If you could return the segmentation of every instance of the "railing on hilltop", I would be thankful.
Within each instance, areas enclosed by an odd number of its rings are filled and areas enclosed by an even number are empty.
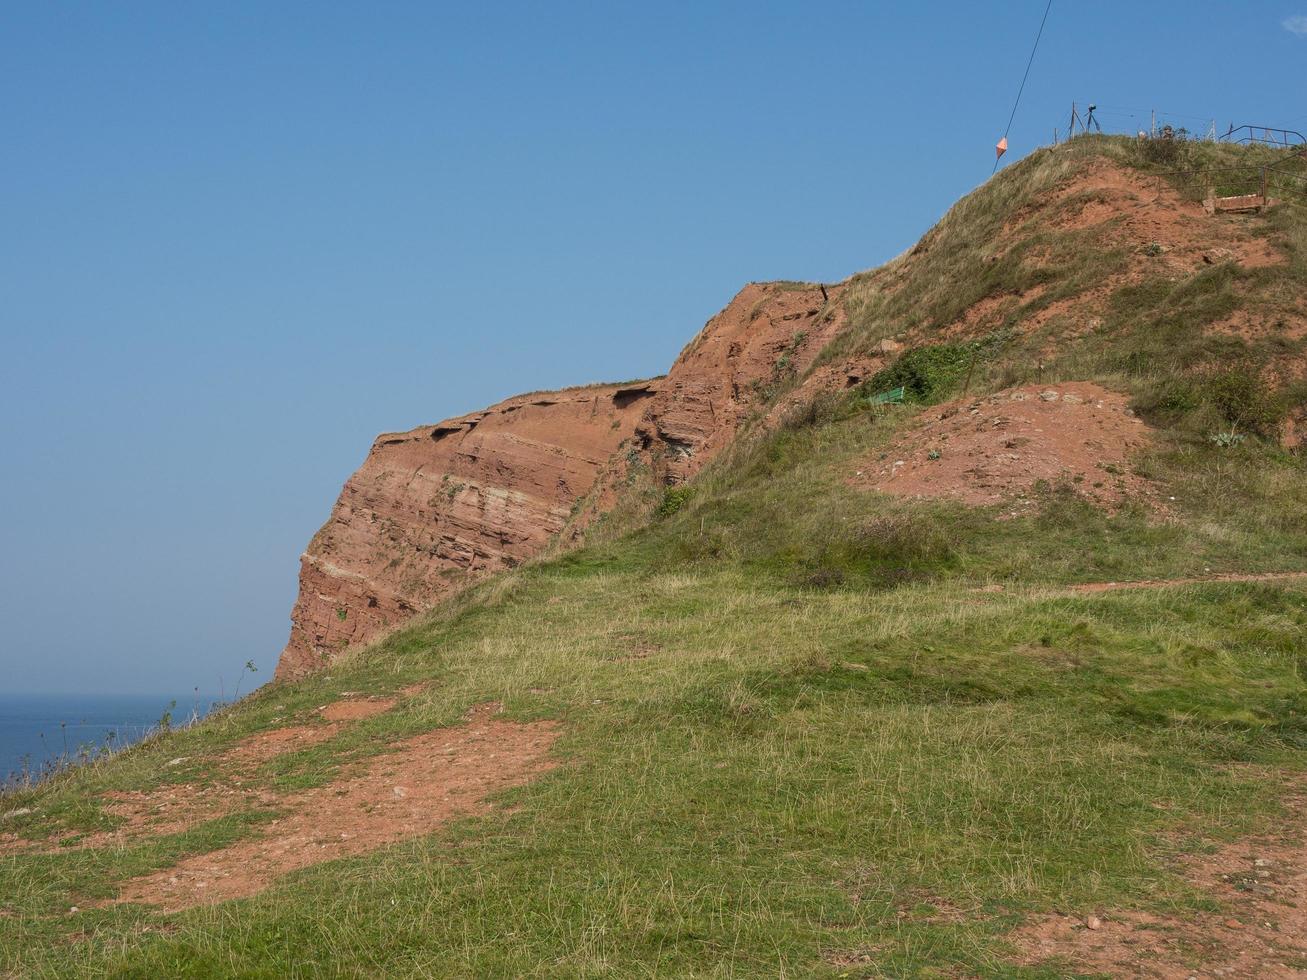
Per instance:
[[[1300,206],[1307,206],[1307,173],[1292,171],[1276,165],[1246,165],[1229,167],[1171,171],[1157,174],[1158,181],[1165,179],[1192,200],[1201,200],[1213,210],[1256,210],[1273,201],[1285,201]]]
[[[1186,141],[1224,142],[1284,149],[1307,154],[1307,137],[1300,131],[1283,127],[1245,124],[1236,126],[1231,122],[1224,133],[1219,132],[1215,118],[1157,110],[1074,102],[1064,135],[1060,127],[1053,127],[1053,144],[1063,140],[1090,133],[1131,135],[1152,139],[1176,139]]]
[[[1261,144],[1278,147],[1295,148],[1307,148],[1307,137],[1298,131],[1272,127],[1244,125],[1237,127],[1231,125],[1228,131],[1221,137],[1221,141],[1243,144]]]
[[[1056,127],[1053,131],[1054,146],[1063,141],[1098,135],[1134,133],[1144,148],[1143,158],[1152,166],[1173,166],[1187,162],[1184,148],[1201,144],[1226,143],[1258,148],[1252,154],[1262,162],[1231,166],[1153,171],[1159,191],[1164,180],[1194,202],[1200,201],[1212,212],[1258,211],[1270,204],[1283,201],[1299,208],[1307,208],[1307,136],[1296,130],[1276,126],[1230,125],[1225,133],[1220,134],[1213,119],[1201,128],[1202,135],[1175,123],[1199,118],[1147,110],[1112,107],[1073,103],[1066,137]],[[1100,121],[1099,115],[1110,117],[1106,126]]]

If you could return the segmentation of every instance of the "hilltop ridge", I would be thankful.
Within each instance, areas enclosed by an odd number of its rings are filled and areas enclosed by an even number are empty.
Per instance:
[[[485,575],[514,566],[556,544],[581,540],[587,527],[628,495],[636,469],[657,487],[688,481],[755,419],[774,426],[787,409],[863,383],[888,365],[903,346],[976,361],[967,344],[986,346],[981,370],[992,373],[999,361],[1007,383],[1062,376],[1084,381],[1133,373],[1144,388],[1241,357],[1263,377],[1285,386],[1303,379],[1301,309],[1296,299],[1268,287],[1288,268],[1287,253],[1273,241],[1276,225],[1259,216],[1210,214],[1195,191],[1130,165],[1130,141],[1089,139],[1038,152],[964,199],[912,249],[888,265],[837,284],[751,283],[691,340],[664,377],[659,380],[516,396],[489,408],[377,440],[304,553],[290,639],[278,662],[277,679],[301,676],[367,643]],[[1296,445],[1304,416],[1300,398],[1274,422],[1286,445]],[[1261,151],[1203,147],[1228,161],[1262,159]]]

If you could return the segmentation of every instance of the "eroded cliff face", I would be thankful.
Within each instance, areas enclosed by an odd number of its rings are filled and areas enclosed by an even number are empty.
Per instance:
[[[711,319],[681,354],[646,406],[636,431],[642,450],[665,459],[668,482],[678,482],[690,478],[729,443],[747,417],[770,399],[776,388],[803,374],[845,323],[845,312],[838,300],[844,285],[753,283],[742,289],[725,309]],[[849,364],[820,373],[824,383],[838,387],[863,374],[863,366]]]
[[[633,384],[597,386],[515,397],[483,411],[377,439],[362,466],[347,482],[328,520],[302,555],[299,595],[293,610],[291,636],[277,667],[277,679],[294,678],[319,669],[347,651],[370,642],[478,578],[515,565],[540,552],[567,522],[574,505],[588,494],[601,510],[618,496],[627,461],[641,456],[670,484],[689,478],[728,443],[742,423],[779,385],[804,372],[845,321],[838,298],[843,286],[772,284],[747,285],[684,349],[666,378]],[[862,370],[856,365],[833,365],[812,376],[831,386],[844,386]]]
[[[321,667],[346,650],[368,642],[481,575],[510,567],[538,552],[565,522],[574,501],[590,489],[600,467],[632,431],[658,382],[620,386],[599,386],[515,397],[479,412],[377,439],[362,466],[345,485],[329,519],[301,557],[300,592],[292,613],[292,633],[277,667],[277,679],[297,677]]]

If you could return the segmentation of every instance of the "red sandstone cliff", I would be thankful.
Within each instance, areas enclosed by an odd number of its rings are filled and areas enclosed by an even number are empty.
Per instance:
[[[300,676],[322,666],[347,649],[367,642],[480,575],[510,567],[539,551],[567,519],[572,502],[589,490],[601,465],[630,433],[656,382],[622,386],[598,386],[514,397],[482,411],[401,433],[379,436],[361,467],[346,484],[326,525],[315,535],[301,559],[300,592],[292,613],[292,633],[277,667],[278,680]]]
[[[637,449],[673,482],[689,478],[728,443],[748,414],[765,403],[771,389],[805,370],[844,323],[839,286],[749,284],[701,330],[664,379],[621,386],[605,385],[514,397],[485,410],[403,433],[379,436],[361,468],[348,480],[327,523],[313,538],[301,560],[300,591],[292,613],[292,634],[277,666],[277,679],[291,679],[322,667],[347,650],[363,645],[482,575],[510,567],[541,551],[566,522],[573,505],[590,491],[618,448]]]
[[[774,389],[806,372],[823,349],[845,325],[845,312],[838,300],[844,285],[816,286],[809,284],[753,283],[742,289],[725,309],[711,319],[681,354],[647,403],[636,432],[643,449],[664,456],[669,483],[690,478],[729,443],[745,419],[768,401]],[[821,376],[830,382],[839,369],[832,369]]]

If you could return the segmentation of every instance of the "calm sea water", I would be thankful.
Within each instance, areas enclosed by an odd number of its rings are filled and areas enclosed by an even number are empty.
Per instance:
[[[82,746],[103,746],[112,735],[112,745],[119,746],[138,741],[156,726],[175,698],[165,695],[19,695],[0,694],[0,784],[13,774],[25,771],[40,772],[45,763],[63,756],[75,757]],[[176,706],[171,708],[173,723],[182,723],[196,707],[202,716],[211,706],[211,701],[204,699],[197,701],[194,693],[176,697]]]

